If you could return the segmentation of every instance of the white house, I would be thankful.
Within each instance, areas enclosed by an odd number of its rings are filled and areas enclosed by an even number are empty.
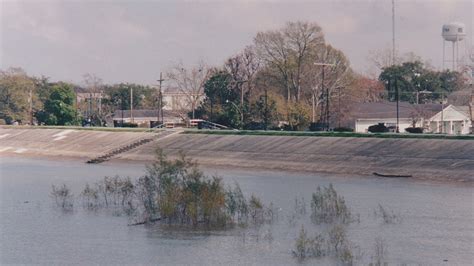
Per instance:
[[[192,110],[192,100],[197,99],[195,109],[202,102],[205,96],[204,93],[193,95],[191,92],[187,93],[182,92],[175,88],[168,88],[163,91],[163,99],[164,105],[162,109],[172,111],[186,111],[188,112]]]
[[[355,127],[354,125],[355,132],[362,133],[367,133],[370,126],[379,124],[383,124],[387,127],[395,131],[397,124],[397,118],[396,103],[384,101],[385,102],[362,103],[354,105],[351,111],[355,121]],[[412,104],[405,102],[399,102],[399,131],[404,132],[406,128],[413,127],[423,127],[424,118],[421,115],[418,109]]]
[[[133,110],[132,114],[129,110],[116,110],[113,115],[114,125],[119,127],[123,123],[130,123],[130,122],[138,124],[138,126],[143,127],[152,127],[161,122],[161,116],[158,110],[142,110]],[[164,110],[163,113],[163,122],[165,126],[170,127],[179,126],[183,126],[186,124],[183,118],[176,114],[170,111]]]
[[[433,133],[460,134],[469,134],[471,130],[472,124],[471,111],[469,106],[459,106],[449,105],[430,119],[430,131]]]

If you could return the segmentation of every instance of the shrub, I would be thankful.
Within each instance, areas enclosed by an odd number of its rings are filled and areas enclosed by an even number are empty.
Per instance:
[[[380,124],[370,126],[368,127],[368,131],[372,133],[382,133],[387,132],[390,130],[382,123],[378,123]]]
[[[326,131],[327,127],[327,123],[323,123],[319,122],[317,123],[311,123],[309,127],[309,130],[312,131]]]
[[[337,223],[337,222],[345,224],[351,222],[351,213],[349,209],[346,205],[343,197],[338,195],[336,191],[330,183],[329,187],[322,187],[318,186],[316,192],[312,194],[311,207],[311,218],[314,223],[317,224],[325,223],[330,224]]]
[[[121,127],[136,128],[138,127],[138,124],[137,123],[125,122],[121,124]]]
[[[262,224],[266,219],[267,209],[257,197],[253,196],[247,201],[238,185],[233,188],[224,189],[221,179],[217,177],[207,177],[198,168],[196,163],[182,155],[176,161],[168,160],[160,150],[156,162],[147,167],[147,174],[139,180],[138,190],[145,213],[144,217],[152,218],[157,216],[164,222],[175,224],[190,225],[196,226],[200,224],[210,227],[224,226],[236,223],[245,224],[249,217],[254,224]]]
[[[333,131],[336,132],[352,132],[355,130],[351,128],[341,127],[336,127],[338,128],[334,128]]]
[[[372,265],[379,266],[385,265],[385,260],[387,256],[388,252],[387,251],[387,247],[384,240],[380,238],[375,238],[374,249],[374,254],[372,257],[373,264],[371,263]]]
[[[89,209],[95,209],[100,206],[99,201],[99,193],[98,189],[89,186],[91,185],[87,184],[86,185],[84,189],[81,193],[82,200],[83,204],[83,206]]]
[[[354,257],[349,241],[347,237],[346,226],[339,224],[335,224],[328,232],[328,249],[327,253],[333,254],[337,258],[343,263],[348,265],[352,265]]]
[[[236,220],[238,223],[243,224],[247,222],[249,210],[248,204],[241,190],[240,186],[236,183],[233,188],[229,187],[226,192],[226,197],[225,202],[228,215],[232,220]]]
[[[379,204],[377,209],[374,210],[374,216],[377,217],[381,217],[384,224],[399,223],[401,222],[401,216],[394,213],[394,211],[388,209],[383,207],[381,204]]]
[[[425,129],[418,127],[411,127],[407,128],[404,130],[410,133],[419,133],[417,134],[423,133],[423,130]]]
[[[256,226],[273,221],[273,206],[266,207],[259,198],[253,195],[249,199],[245,198],[238,184],[232,188],[224,189],[221,179],[215,176],[211,177],[205,175],[198,168],[196,163],[182,155],[177,160],[168,160],[163,153],[159,151],[155,162],[147,167],[146,174],[133,183],[129,177],[124,178],[119,176],[105,177],[93,186],[87,184],[81,193],[84,208],[95,209],[99,207],[114,208],[114,214],[121,214],[122,210],[134,220],[133,225],[159,221],[175,225],[195,226],[202,225],[213,228],[236,224],[246,225],[249,221]],[[68,200],[72,201],[73,196],[65,185],[59,188],[53,187],[52,195],[59,206],[69,207]]]
[[[308,237],[307,233],[302,225],[298,238],[297,237],[295,245],[295,250],[292,251],[293,255],[294,256],[299,259],[303,259],[308,257],[319,257],[324,256],[324,246],[325,240],[321,235],[317,235],[312,238]]]
[[[52,189],[50,195],[54,200],[57,206],[65,210],[72,210],[74,197],[70,189],[64,184],[61,186],[57,187],[54,185],[52,185]]]

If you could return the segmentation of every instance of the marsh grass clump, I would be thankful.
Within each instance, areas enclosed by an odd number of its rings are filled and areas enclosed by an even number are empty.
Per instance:
[[[266,207],[257,196],[253,195],[247,199],[243,194],[238,184],[225,189],[221,178],[214,176],[207,176],[198,169],[197,163],[187,158],[183,154],[174,160],[170,160],[159,150],[155,162],[147,166],[145,175],[133,182],[129,177],[121,177],[117,175],[113,177],[105,177],[93,185],[86,184],[80,195],[82,199],[83,207],[89,210],[95,210],[99,208],[111,209],[113,214],[119,216],[124,213],[130,217],[133,225],[155,222],[175,226],[203,226],[207,228],[218,228],[237,224],[242,226],[253,225],[259,226],[273,221],[274,217],[273,205]],[[62,187],[53,186],[52,195],[58,205],[64,208],[73,206],[67,202],[73,201],[73,195],[64,184]]]
[[[343,225],[335,225],[327,231],[320,234],[317,234],[313,237],[308,236],[308,232],[302,226],[298,237],[295,242],[295,248],[292,252],[293,256],[301,260],[309,258],[313,258],[332,257],[336,259],[344,265],[352,265],[354,258],[352,246],[347,238],[346,229]]]
[[[102,195],[102,204],[105,204],[106,207],[111,206],[124,206],[131,201],[134,191],[134,185],[129,177],[121,177],[117,175],[112,177],[105,176],[100,182],[96,183],[96,187],[98,192]]]
[[[373,262],[368,265],[377,266],[387,265],[389,264],[385,261],[388,253],[388,249],[386,244],[384,240],[380,238],[376,237],[374,243],[374,253],[372,257],[372,261]]]
[[[321,257],[325,255],[325,240],[323,236],[319,234],[313,237],[309,237],[307,232],[303,225],[300,230],[299,235],[295,243],[295,248],[292,252],[294,257],[298,258],[298,259],[302,260],[306,258],[314,258]]]
[[[229,217],[226,207],[226,192],[220,178],[215,176],[211,177],[206,176],[198,168],[196,163],[182,155],[177,160],[168,160],[160,150],[156,161],[147,167],[147,174],[139,179],[137,185],[139,204],[141,205],[145,219],[152,221],[158,219],[164,223],[196,226],[200,224],[207,226],[224,226],[228,223]]]
[[[242,225],[246,224],[248,220],[249,208],[248,203],[242,192],[240,187],[238,183],[234,183],[234,187],[229,186],[226,191],[225,201],[227,212],[230,218],[231,219]]]
[[[347,224],[353,221],[350,209],[348,208],[346,204],[343,196],[338,195],[332,184],[330,184],[329,187],[322,187],[318,186],[316,190],[312,195],[311,206],[311,220],[316,224],[331,224],[338,223]]]
[[[50,196],[54,199],[54,201],[56,204],[56,206],[64,210],[71,210],[73,209],[74,201],[74,196],[71,191],[70,188],[63,184],[62,186],[58,186],[52,185]]]
[[[328,231],[328,249],[327,253],[333,255],[341,261],[342,263],[351,265],[353,261],[354,257],[351,244],[347,236],[347,229],[344,225],[336,224]]]
[[[292,253],[299,259],[325,257],[337,260],[339,264],[346,265],[352,265],[357,256],[353,255],[357,248],[349,240],[347,234],[348,224],[358,220],[358,216],[353,216],[343,197],[339,195],[331,184],[327,187],[318,186],[311,199],[311,209],[310,218],[314,225],[322,231],[314,237],[309,237],[307,231],[302,227],[295,244],[295,248]],[[299,200],[298,197],[295,201],[295,207],[292,215],[290,215],[290,222],[304,217],[306,213],[305,208],[304,199]]]
[[[80,195],[82,199],[82,203],[84,208],[91,209],[96,209],[100,206],[99,199],[99,192],[97,188],[93,187],[92,187],[88,184],[87,183],[85,187],[83,190]]]
[[[398,215],[392,210],[387,209],[389,208],[383,207],[380,203],[377,208],[374,211],[374,215],[377,219],[379,216],[382,220],[384,224],[388,224],[401,223],[402,220],[401,215]]]

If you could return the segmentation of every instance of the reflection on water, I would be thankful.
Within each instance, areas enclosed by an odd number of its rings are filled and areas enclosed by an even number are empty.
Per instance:
[[[137,177],[143,173],[143,165],[109,163],[101,165],[87,165],[81,162],[65,162],[2,158],[0,172],[0,264],[13,263],[62,264],[68,263],[81,264],[201,264],[210,265],[233,264],[274,264],[286,265],[299,263],[290,254],[302,223],[311,234],[319,230],[305,219],[297,219],[291,223],[288,218],[294,209],[294,197],[305,197],[308,211],[311,194],[317,186],[333,183],[338,192],[343,195],[353,212],[360,214],[360,222],[349,225],[349,236],[354,245],[360,248],[361,260],[357,263],[369,263],[374,251],[374,241],[376,237],[384,239],[388,249],[387,261],[391,263],[454,264],[473,264],[472,246],[474,239],[473,188],[450,184],[433,184],[407,180],[319,175],[295,174],[241,170],[206,170],[211,174],[218,173],[227,185],[238,181],[244,193],[258,195],[266,203],[272,202],[279,209],[277,221],[272,225],[266,225],[259,228],[237,228],[213,231],[181,229],[164,229],[158,226],[127,226],[127,217],[118,217],[106,212],[92,212],[83,210],[76,201],[75,211],[65,213],[53,208],[49,194],[51,185],[66,183],[77,196],[86,182],[92,183],[106,175],[120,174],[126,176]],[[401,215],[402,223],[384,224],[372,214],[379,203]],[[314,264],[316,260],[309,260],[303,263]],[[329,261],[316,261],[325,264]]]

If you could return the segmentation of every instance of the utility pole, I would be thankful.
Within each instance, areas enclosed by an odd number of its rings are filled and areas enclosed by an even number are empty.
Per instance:
[[[395,0],[392,0],[392,65],[396,64],[395,63],[396,48],[395,43]]]
[[[130,122],[133,123],[134,123],[133,112],[133,89],[134,88],[130,87]]]
[[[240,97],[241,95],[240,105],[241,121],[241,127],[243,130],[244,126],[244,116],[243,112],[244,92],[244,82],[246,81],[242,81],[240,85],[241,86],[240,90],[241,88],[241,93]]]
[[[329,86],[327,86],[326,89],[326,122],[326,131],[329,131],[329,123],[330,105],[329,107],[330,101]],[[324,80],[324,66],[323,64],[323,69],[322,76],[323,82]],[[323,83],[324,86],[324,82]]]
[[[392,66],[395,65],[396,48],[395,39],[395,0],[392,0]],[[398,85],[396,80],[395,81],[396,97],[397,99],[396,105],[397,119],[396,133],[400,133],[399,130],[399,90]]]
[[[439,133],[444,133],[444,92],[442,92],[441,95],[441,103],[442,107],[441,112],[441,132]]]
[[[265,86],[265,112],[264,123],[264,127],[265,131],[267,130],[268,118],[268,102],[267,97],[268,97],[267,93],[267,89]]]
[[[318,65],[322,66],[322,70],[321,87],[321,95],[324,95],[325,93],[326,104],[325,108],[325,112],[323,112],[323,106],[322,104],[321,111],[322,109],[321,116],[321,117],[325,116],[326,130],[329,131],[329,115],[330,113],[329,108],[330,96],[329,91],[329,87],[324,88],[325,70],[325,66],[330,66],[334,67],[335,65],[336,64],[320,63],[314,63],[314,65]]]
[[[91,118],[92,114],[92,94],[93,93],[89,92],[89,103],[88,114],[88,118]]]
[[[160,72],[160,76],[159,80],[157,80],[159,83],[159,93],[158,97],[159,105],[160,110],[159,113],[161,116],[161,124],[164,125],[163,105],[162,97],[163,99],[162,90],[162,82],[165,80],[162,77],[162,72]],[[160,119],[158,118],[157,118],[158,120]]]
[[[30,125],[33,125],[33,102],[32,95],[33,97],[32,90],[30,87],[29,94],[28,102],[29,104],[29,111]]]
[[[121,96],[120,101],[121,117],[121,127],[123,127],[124,119],[123,110],[124,112],[123,108],[124,110],[123,105],[123,96]]]
[[[100,90],[99,95],[99,100],[98,98],[99,104],[98,110],[99,112],[99,116],[103,115],[102,114],[102,98],[103,92],[104,91]]]
[[[316,113],[315,115],[315,90],[313,87],[312,94],[312,123],[313,123],[317,122],[315,120]]]
[[[341,126],[341,118],[340,120],[341,114],[341,91],[342,87],[338,87],[338,125],[339,129]]]
[[[396,97],[396,114],[397,120],[396,133],[400,133],[399,130],[399,89],[396,79],[395,81]]]

